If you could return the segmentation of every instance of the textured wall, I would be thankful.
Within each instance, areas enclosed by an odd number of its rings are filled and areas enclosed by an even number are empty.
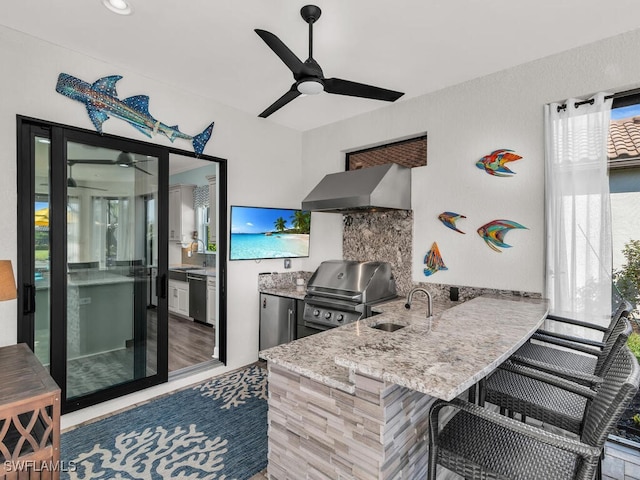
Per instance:
[[[349,214],[343,216],[344,231],[343,236],[343,256],[344,260],[369,261],[385,261],[390,263],[396,280],[397,289],[399,294],[406,294],[412,288],[411,271],[412,245],[413,215],[411,211],[391,211],[387,212],[378,212]]]
[[[303,180],[311,189],[325,174],[343,170],[345,152],[426,133],[428,137],[428,166],[412,168],[412,207],[414,218],[412,272],[414,282],[460,284],[483,288],[509,289],[542,292],[544,275],[544,131],[543,106],[547,103],[604,90],[619,91],[637,87],[640,81],[640,64],[637,60],[637,47],[640,41],[640,29],[631,32],[479,78],[423,96],[399,101],[381,109],[303,133]],[[476,168],[475,161],[497,148],[512,148],[524,158],[510,165],[517,174],[511,178],[495,178]],[[514,247],[499,253],[492,251],[476,233],[477,228],[492,220],[503,218],[517,221],[529,229],[509,232],[505,241]],[[339,257],[342,244],[341,232],[336,230],[339,220],[322,218],[323,227],[314,238],[317,253],[329,258]],[[423,257],[435,240],[449,269],[427,278],[423,274]],[[437,218],[442,211],[453,211],[467,216],[458,226],[467,234],[462,235],[444,227]]]

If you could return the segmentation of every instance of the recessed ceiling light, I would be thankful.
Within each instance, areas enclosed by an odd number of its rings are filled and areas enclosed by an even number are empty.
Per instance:
[[[125,0],[102,0],[103,5],[111,11],[118,14],[123,15],[129,15],[133,13],[133,9],[131,5]]]

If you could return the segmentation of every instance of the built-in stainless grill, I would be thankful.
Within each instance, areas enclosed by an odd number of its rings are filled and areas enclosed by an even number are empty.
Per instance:
[[[308,282],[304,305],[303,319],[305,327],[320,330],[324,330],[346,324],[371,315],[371,307],[376,304],[397,297],[395,280],[392,274],[390,264],[386,262],[361,262],[353,261],[334,260],[322,262]]]

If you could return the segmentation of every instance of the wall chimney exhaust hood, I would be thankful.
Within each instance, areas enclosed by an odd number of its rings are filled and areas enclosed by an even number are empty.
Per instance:
[[[320,182],[307,196],[302,203],[302,210],[341,213],[351,213],[367,211],[402,210],[411,210],[411,169],[397,164],[389,164],[326,175]]]

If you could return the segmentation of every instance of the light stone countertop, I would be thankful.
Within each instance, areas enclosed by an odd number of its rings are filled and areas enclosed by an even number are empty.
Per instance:
[[[261,288],[260,293],[268,294],[290,298],[301,300],[303,300],[306,294],[306,290],[303,286],[303,290],[298,290],[295,286],[286,288],[285,287],[277,288]]]
[[[378,306],[384,313],[259,352],[260,357],[329,386],[350,393],[355,393],[355,387],[350,378],[350,372],[356,372],[416,390],[435,397],[451,400],[492,371],[526,341],[542,323],[549,308],[545,300],[511,296],[483,296],[464,302],[434,302],[435,317],[429,323],[425,317],[426,301],[416,295],[411,310],[404,309],[404,298]],[[395,323],[406,327],[392,332],[382,331],[369,327],[380,323]]]

